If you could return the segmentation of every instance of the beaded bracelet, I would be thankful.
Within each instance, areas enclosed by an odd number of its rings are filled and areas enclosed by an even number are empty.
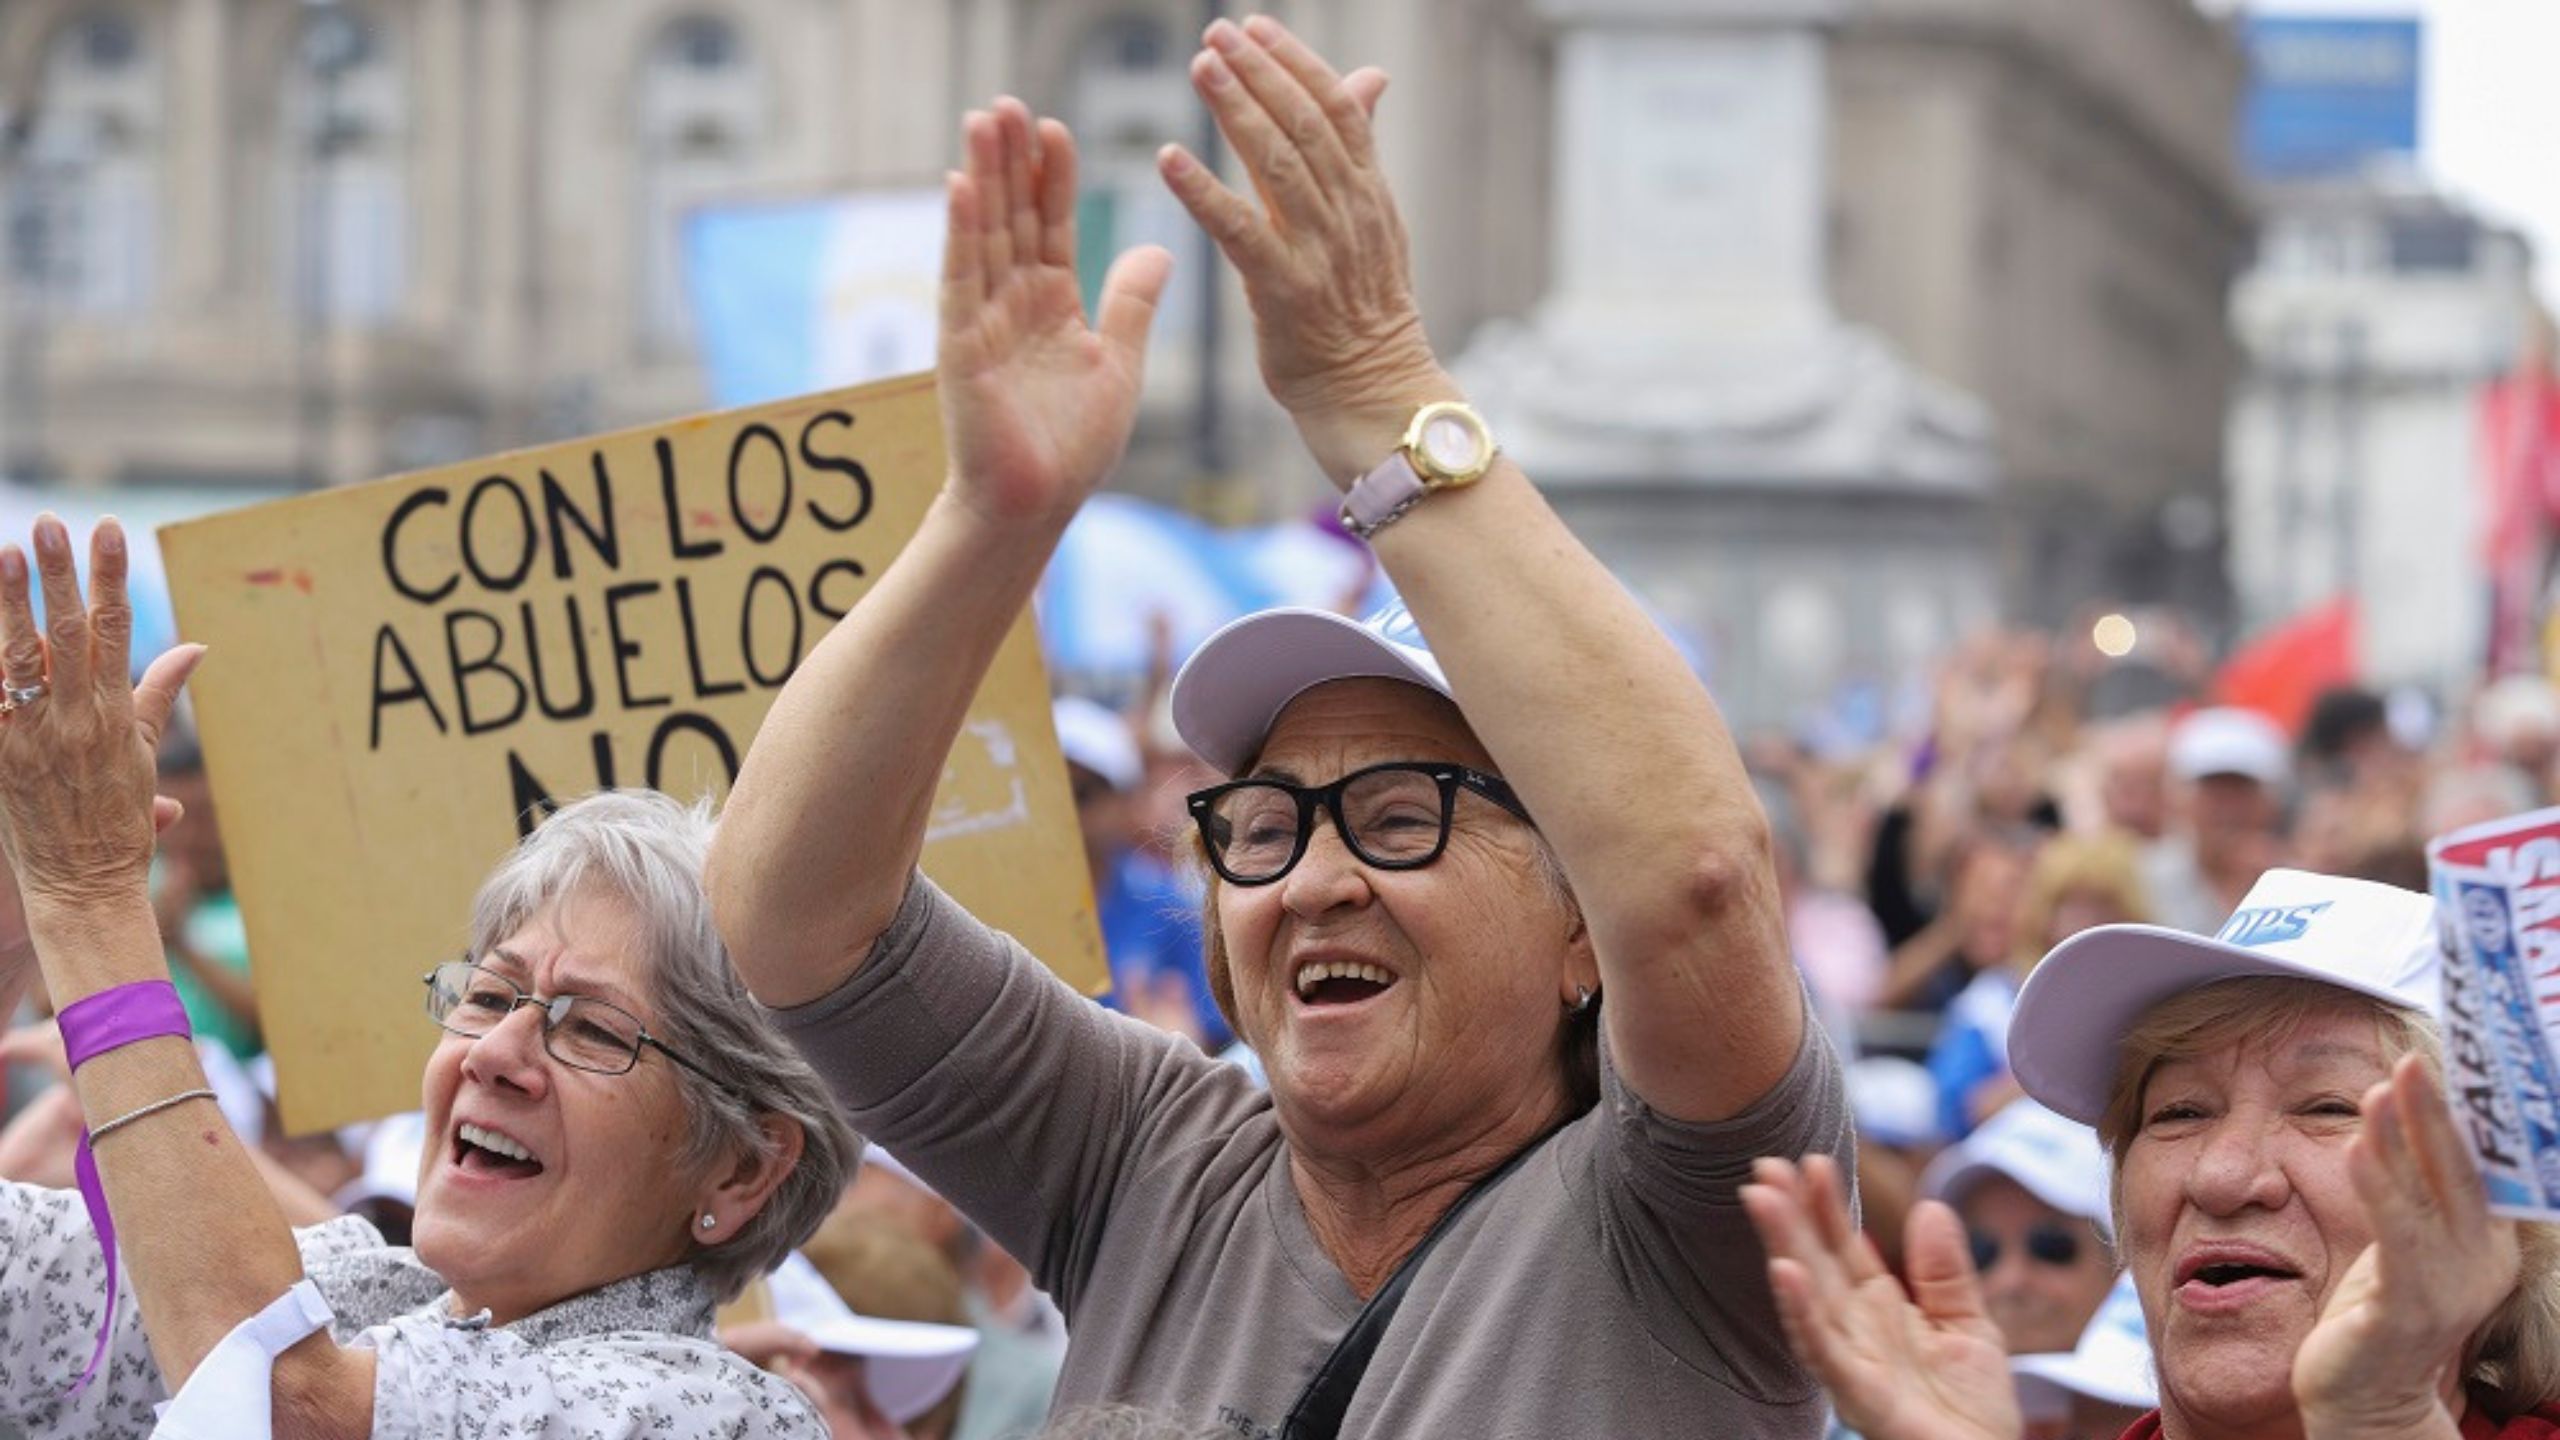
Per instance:
[[[105,1123],[88,1129],[88,1138],[92,1146],[118,1128],[172,1108],[191,1099],[217,1099],[214,1090],[199,1087],[181,1092],[140,1107]]]

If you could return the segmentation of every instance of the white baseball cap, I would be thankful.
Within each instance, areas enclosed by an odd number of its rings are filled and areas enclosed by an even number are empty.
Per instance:
[[[2094,1222],[2102,1234],[2111,1233],[2107,1160],[2093,1129],[2063,1117],[2030,1100],[2019,1098],[2001,1109],[1961,1142],[1940,1153],[1924,1171],[1920,1183],[1923,1196],[1959,1206],[1964,1196],[1988,1178],[2007,1177],[2056,1210]]]
[[[1933,1143],[1940,1138],[1937,1110],[1939,1097],[1937,1081],[1917,1062],[1897,1056],[1865,1056],[1847,1065],[1845,1079],[1859,1140],[1900,1148],[1915,1148]]]
[[[959,1382],[979,1341],[979,1331],[970,1327],[882,1319],[856,1314],[805,1256],[795,1251],[767,1278],[776,1320],[810,1337],[823,1351],[863,1357],[865,1386],[874,1405],[901,1426],[930,1410]]]
[[[2217,775],[2240,775],[2275,788],[2288,784],[2291,774],[2290,749],[2285,734],[2273,720],[2256,711],[2237,707],[2217,707],[2199,710],[2182,719],[2172,732],[2168,761],[2171,772],[2181,779],[2196,780]]]
[[[1053,701],[1053,721],[1065,760],[1102,778],[1113,790],[1124,793],[1136,790],[1144,780],[1144,761],[1130,725],[1124,717],[1091,700],[1076,696],[1065,696]]]
[[[2036,1391],[2043,1387],[2124,1407],[2148,1411],[2159,1404],[2154,1358],[2147,1337],[2139,1300],[2129,1272],[2121,1274],[2071,1352],[2017,1356],[2010,1363],[2024,1400],[2030,1409],[2051,1408],[2038,1405]]]
[[[2211,938],[2145,924],[2093,927],[2062,942],[2036,967],[2019,995],[2009,1031],[2010,1070],[2027,1093],[2063,1116],[2094,1125],[2100,1118],[2113,1083],[2119,1043],[2145,1012],[2181,992],[2225,980],[2262,976],[2314,981],[2433,1015],[2440,990],[2440,947],[2434,902],[2425,895],[2375,883],[2278,868],[2264,873],[2217,935]]]
[[[1237,775],[1259,750],[1277,716],[1296,697],[1317,684],[1344,678],[1375,677],[1402,680],[1450,697],[1450,686],[1402,602],[1395,602],[1359,621],[1314,608],[1284,607],[1258,612],[1221,626],[1196,649],[1176,677],[1171,694],[1172,719],[1180,735],[1202,759],[1224,775]]]

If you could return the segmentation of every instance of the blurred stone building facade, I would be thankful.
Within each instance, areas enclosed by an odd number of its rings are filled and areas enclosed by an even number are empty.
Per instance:
[[[0,470],[73,484],[168,483],[272,489],[351,479],[679,413],[704,403],[675,247],[688,206],[730,198],[931,182],[951,161],[958,111],[1004,89],[1077,124],[1116,240],[1167,239],[1182,259],[1128,484],[1238,516],[1299,508],[1317,492],[1258,387],[1242,307],[1152,177],[1154,148],[1201,131],[1183,73],[1208,0],[5,0],[0,33]],[[2081,596],[2218,586],[2223,398],[2233,374],[2223,294],[2248,230],[2227,154],[2241,61],[2226,32],[2185,0],[1863,0],[1830,33],[1827,218],[1831,299],[1929,374],[1986,404],[1997,450],[2008,599],[2049,618]],[[1554,5],[1544,0],[1294,0],[1271,7],[1331,54],[1391,70],[1381,143],[1406,211],[1425,311],[1444,353],[1541,297],[1555,238]],[[1647,0],[1663,20],[1756,9],[1745,0]],[[1225,286],[1214,331],[1203,324],[1208,286]],[[1204,383],[1219,400],[1202,432]]]

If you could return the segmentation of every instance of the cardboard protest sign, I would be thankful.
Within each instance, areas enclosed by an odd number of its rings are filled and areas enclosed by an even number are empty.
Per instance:
[[[298,1133],[417,1107],[422,1060],[440,1033],[423,1016],[422,974],[466,945],[470,900],[489,869],[549,808],[603,786],[652,786],[684,798],[724,793],[776,690],[914,533],[945,475],[936,393],[926,376],[535,449],[165,527],[159,534],[183,635],[212,647],[192,687],[288,1127]],[[1036,638],[1026,615],[1008,637],[942,777],[923,865],[941,885],[1089,993],[1107,983],[1086,865],[1054,733]]]
[[[2439,836],[2429,847],[2431,885],[2438,904],[2446,951],[2442,1000],[2448,1100],[2482,1170],[2494,1210],[2536,1220],[2560,1218],[2560,917],[2560,810],[2545,810]]]

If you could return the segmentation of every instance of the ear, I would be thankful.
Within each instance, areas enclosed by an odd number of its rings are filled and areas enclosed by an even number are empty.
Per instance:
[[[805,1131],[797,1120],[777,1114],[765,1114],[759,1122],[768,1142],[769,1154],[746,1153],[740,1156],[695,1207],[690,1231],[698,1243],[709,1246],[731,1240],[758,1215],[796,1165],[805,1147]],[[712,1217],[717,1223],[706,1229],[699,1224],[702,1216]]]
[[[1565,942],[1560,1003],[1568,1010],[1575,1009],[1581,992],[1585,990],[1596,995],[1601,989],[1601,977],[1588,925],[1578,905],[1573,905],[1567,917],[1569,927]]]

